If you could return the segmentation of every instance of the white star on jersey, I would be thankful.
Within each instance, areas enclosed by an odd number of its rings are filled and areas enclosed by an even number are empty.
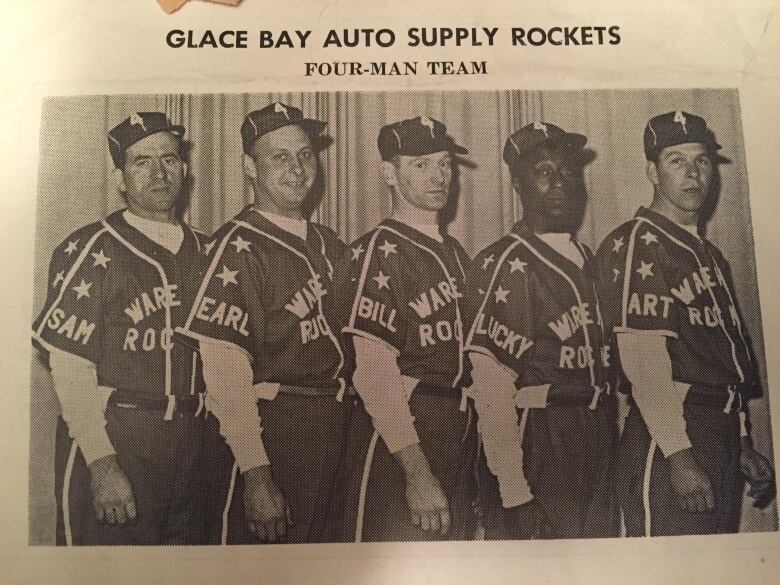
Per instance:
[[[352,261],[359,259],[360,255],[364,252],[364,248],[363,248],[361,243],[357,247],[353,248],[351,248],[352,256]]]
[[[238,270],[229,270],[227,266],[223,263],[223,269],[221,273],[216,275],[216,278],[222,279],[222,285],[224,288],[228,284],[238,284],[236,277],[238,273]]]
[[[74,240],[76,241],[69,241],[64,251],[70,256],[72,253],[76,252],[78,248],[77,248],[79,240]]]
[[[209,255],[217,240],[213,240],[208,243],[204,245],[204,251],[205,255]]]
[[[624,244],[623,237],[621,237],[613,239],[614,245],[612,251],[615,253],[619,252],[620,250]]]
[[[93,283],[88,283],[82,278],[79,285],[72,288],[77,294],[77,300],[83,297],[90,297],[89,290]]]
[[[94,257],[94,262],[93,267],[102,266],[105,270],[107,267],[107,265],[111,258],[106,256],[102,248],[99,252],[90,254]]]
[[[59,271],[56,275],[54,280],[52,284],[53,287],[56,287],[59,282],[64,281],[64,271]]]
[[[507,289],[503,289],[500,284],[494,292],[496,301],[496,303],[501,302],[507,303],[507,297],[510,291]]]
[[[378,289],[386,288],[389,289],[389,276],[382,274],[384,273],[380,270],[378,275],[372,278],[377,284]]]
[[[637,273],[641,275],[643,281],[646,277],[653,276],[652,268],[654,264],[641,261],[641,266],[637,269]]]
[[[485,258],[484,258],[482,266],[482,270],[486,270],[489,265],[495,261],[494,255],[491,254],[491,255]]]
[[[243,251],[250,251],[250,245],[251,245],[249,241],[243,240],[240,235],[237,235],[235,240],[231,241],[230,244],[236,247],[236,253]]]
[[[386,239],[383,244],[377,248],[384,253],[384,257],[386,258],[393,253],[397,253],[397,244],[389,243]]]
[[[510,268],[510,274],[518,270],[523,273],[525,272],[525,268],[528,264],[519,260],[519,258],[515,258],[509,262]]]
[[[658,239],[656,235],[648,231],[644,233],[644,235],[640,237],[645,243],[646,245],[650,245],[650,243],[654,242],[658,243]]]

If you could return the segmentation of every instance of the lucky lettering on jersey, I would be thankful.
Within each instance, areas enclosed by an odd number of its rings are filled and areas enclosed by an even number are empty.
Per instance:
[[[313,309],[320,306],[320,300],[327,294],[327,290],[323,287],[320,274],[316,274],[308,280],[305,286],[297,290],[285,306],[286,309],[300,320],[301,343],[304,345],[319,338],[324,335],[330,335],[330,329],[323,314],[319,311],[314,318],[307,318]]]
[[[173,344],[172,337],[174,332],[169,328],[164,328],[159,331],[153,327],[143,328],[136,327],[143,321],[161,310],[168,310],[181,304],[176,297],[177,285],[169,284],[164,286],[154,287],[150,293],[144,291],[130,302],[128,306],[124,309],[124,313],[132,320],[134,327],[128,327],[123,345],[123,351],[152,351],[158,348],[165,350],[170,350]]]
[[[533,345],[533,341],[522,335],[514,331],[507,326],[501,323],[493,316],[488,317],[487,323],[485,323],[485,313],[480,313],[477,318],[475,330],[475,335],[487,335],[494,343],[498,347],[518,359]]]

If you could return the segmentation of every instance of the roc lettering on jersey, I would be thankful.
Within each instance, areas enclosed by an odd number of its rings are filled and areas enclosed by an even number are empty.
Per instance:
[[[87,344],[95,328],[95,324],[84,319],[80,319],[75,315],[68,316],[63,309],[57,307],[51,314],[47,322],[47,326],[51,329],[73,341],[80,342],[84,345]]]
[[[494,342],[496,346],[505,351],[517,359],[528,349],[533,345],[533,341],[512,330],[505,325],[499,322],[494,317],[490,316],[486,326],[484,321],[485,315],[480,313],[477,319],[475,334],[486,335]]]
[[[228,305],[224,302],[220,302],[212,312],[212,308],[218,303],[215,299],[204,296],[196,314],[198,319],[211,323],[215,323],[232,329],[245,337],[249,337],[248,323],[249,313],[237,306],[233,305]]]
[[[132,320],[134,325],[138,325],[143,319],[151,315],[161,309],[174,307],[180,305],[180,301],[176,299],[176,291],[178,287],[176,284],[168,284],[167,286],[153,287],[151,295],[144,291],[137,297],[131,301],[130,305],[123,310]]]
[[[456,321],[454,324],[442,319],[435,324],[424,323],[419,325],[419,331],[420,347],[426,347],[430,345],[434,345],[439,341],[449,341],[453,339],[459,340],[462,339],[462,325],[460,321]]]
[[[317,305],[319,301],[327,292],[321,282],[320,274],[316,274],[307,281],[306,285],[294,293],[292,297],[285,306],[287,310],[296,315],[299,319],[303,319]]]
[[[362,318],[374,321],[394,334],[397,330],[394,324],[397,314],[396,308],[390,309],[382,303],[375,301],[364,296],[361,296],[358,306],[357,314]]]
[[[593,324],[588,303],[583,303],[580,305],[575,305],[566,311],[556,320],[548,323],[551,330],[558,336],[561,341],[565,341],[568,339],[582,327]]]
[[[425,319],[463,295],[458,291],[454,277],[449,280],[443,280],[436,285],[423,292],[408,303],[421,319]]]
[[[173,329],[165,328],[158,332],[158,331],[152,327],[148,328],[142,333],[136,328],[132,327],[127,330],[123,346],[123,350],[137,352],[139,348],[143,351],[152,351],[159,348],[165,351],[170,350],[173,346]]]
[[[321,313],[312,319],[307,319],[300,321],[301,341],[304,345],[319,338],[324,335],[329,335],[331,331],[325,318]]]

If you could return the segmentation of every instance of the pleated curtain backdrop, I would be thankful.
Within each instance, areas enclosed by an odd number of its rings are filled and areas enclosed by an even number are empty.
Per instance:
[[[174,122],[183,124],[193,146],[189,163],[195,186],[186,220],[210,234],[254,198],[242,172],[240,126],[246,113],[277,100],[303,109],[304,114],[326,120],[333,143],[320,154],[326,182],[323,199],[313,218],[333,228],[348,242],[368,231],[390,213],[390,196],[381,179],[376,137],[385,123],[424,114],[446,123],[450,134],[470,151],[459,168],[460,191],[457,209],[448,229],[472,255],[504,234],[523,213],[500,155],[506,137],[514,130],[534,120],[544,120],[586,135],[597,156],[586,172],[591,203],[579,236],[593,250],[610,230],[633,215],[639,205],[649,204],[653,189],[646,178],[641,139],[645,122],[655,114],[678,109],[700,114],[708,120],[731,163],[722,170],[722,191],[707,236],[724,251],[733,271],[741,307],[761,365],[765,363],[757,285],[746,166],[737,91],[728,89],[648,90],[528,91],[475,92],[291,93],[93,96],[50,98],[44,103],[41,134],[36,250],[34,313],[40,309],[46,292],[46,265],[53,249],[71,231],[124,205],[112,182],[113,167],[106,146],[106,131],[135,111],[164,110]],[[53,519],[52,473],[54,420],[59,409],[46,373],[38,362],[33,365],[31,425],[31,543],[51,542]],[[762,452],[772,455],[767,398],[752,405],[755,440]],[[776,526],[776,509],[760,514],[746,506],[742,530],[768,530]]]

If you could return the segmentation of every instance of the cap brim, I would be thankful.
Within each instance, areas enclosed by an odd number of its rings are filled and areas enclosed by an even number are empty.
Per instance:
[[[184,135],[186,130],[185,130],[184,126],[180,125],[171,125],[166,129],[160,130],[163,131],[167,131],[175,134],[180,137]]]
[[[452,151],[457,154],[468,154],[469,151],[464,147],[457,144],[453,144],[453,146]]]

